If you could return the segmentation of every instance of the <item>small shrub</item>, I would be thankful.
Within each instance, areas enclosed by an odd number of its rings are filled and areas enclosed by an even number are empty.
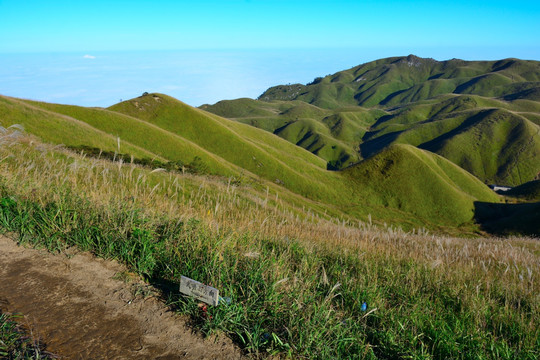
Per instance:
[[[188,164],[188,167],[194,172],[200,174],[207,174],[209,171],[207,164],[205,164],[199,156],[195,156],[192,162]]]

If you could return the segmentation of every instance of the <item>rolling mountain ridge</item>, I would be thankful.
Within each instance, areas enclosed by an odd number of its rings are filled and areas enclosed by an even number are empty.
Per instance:
[[[342,169],[369,157],[394,143],[408,144],[437,153],[470,172],[484,182],[515,186],[534,179],[540,172],[540,104],[538,96],[540,85],[540,62],[514,59],[495,61],[466,61],[454,59],[442,62],[410,56],[382,59],[315,80],[307,85],[296,84],[271,87],[256,100],[244,99],[225,101],[200,107],[210,112],[264,129],[304,148],[326,160],[328,169]]]
[[[540,171],[540,103],[533,98],[538,82],[538,63],[509,60],[497,62],[466,62],[454,60],[444,62],[410,57],[384,59],[319,79],[294,91],[295,85],[271,88],[258,99],[237,99],[194,108],[164,94],[152,93],[121,102],[106,109],[54,104],[0,96],[0,123],[4,128],[17,123],[44,141],[64,145],[84,153],[105,151],[127,161],[130,157],[141,163],[172,163],[174,169],[195,169],[199,174],[226,178],[256,192],[273,193],[292,208],[303,208],[317,215],[395,225],[408,229],[423,227],[446,233],[468,233],[481,230],[483,221],[493,223],[499,216],[510,217],[502,198],[487,187],[486,182],[515,186],[533,180]],[[434,79],[456,85],[450,92],[412,90],[420,84],[433,84]],[[484,77],[495,74],[512,80],[499,81],[496,89],[488,89]],[[540,232],[533,218],[527,220],[526,233],[534,234]],[[497,233],[521,233],[514,225],[496,229]],[[517,201],[535,201],[529,197],[516,197]],[[382,99],[369,108],[370,101],[378,97]],[[472,94],[454,93],[466,89]],[[469,77],[478,78],[472,85]]]
[[[407,229],[422,227],[452,232],[458,227],[470,228],[473,224],[475,201],[499,202],[498,196],[474,177],[440,156],[406,145],[396,145],[344,172],[326,170],[325,161],[309,152],[264,130],[223,118],[189,106],[173,98],[160,94],[149,94],[114,105],[108,109],[77,107],[1,97],[0,118],[1,125],[6,127],[16,123],[24,126],[27,131],[47,141],[85,150],[85,145],[111,152],[128,153],[139,158],[151,158],[188,164],[198,159],[205,174],[230,178],[255,188],[268,189],[278,194],[280,199],[294,206],[308,208],[315,213],[361,220],[373,218],[375,222],[399,225]],[[438,192],[423,186],[425,178],[437,177]],[[405,177],[407,166],[419,169]],[[85,132],[85,137],[77,136],[78,129]],[[72,132],[59,131],[62,128],[74,128]],[[57,127],[50,125],[50,121],[58,121]],[[369,169],[370,175],[365,175],[364,169]],[[455,204],[450,204],[448,199],[455,199]],[[387,183],[382,192],[381,183]],[[381,160],[387,164],[380,168]]]

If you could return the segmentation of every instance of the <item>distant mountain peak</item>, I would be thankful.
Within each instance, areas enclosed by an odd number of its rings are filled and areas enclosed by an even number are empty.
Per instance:
[[[418,67],[422,65],[433,64],[438,63],[438,61],[432,58],[422,58],[412,54],[409,55],[401,58],[394,63],[399,64],[406,64],[410,67]]]
[[[457,59],[438,61],[432,58],[424,58],[411,54],[407,56],[385,58],[365,63],[344,71],[318,78],[307,84],[279,85],[267,89],[258,99],[263,101],[282,100],[300,100],[327,109],[334,109],[346,106],[356,105],[369,107],[376,105],[389,106],[431,99],[444,94],[471,94],[490,97],[510,99],[522,98],[535,101],[540,91],[540,61],[526,61],[512,58],[495,61],[468,61]]]
[[[322,77],[317,77],[311,83],[279,85],[269,88],[258,99],[262,102],[242,103],[229,102],[205,109],[270,131],[328,161],[328,169],[343,169],[351,164],[370,157],[393,143],[408,143],[439,154],[449,159],[481,179],[507,185],[515,185],[534,179],[540,168],[540,140],[538,127],[540,123],[540,62],[509,58],[495,61],[469,61],[458,59],[439,61],[410,54],[376,60]]]

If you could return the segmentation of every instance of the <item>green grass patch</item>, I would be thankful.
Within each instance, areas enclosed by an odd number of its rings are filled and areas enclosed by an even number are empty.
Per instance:
[[[490,201],[497,202],[498,198],[492,191],[467,172],[440,156],[418,149],[410,145],[392,145],[374,156],[344,171],[344,175],[348,177],[353,185],[351,189],[360,189],[363,183],[370,187],[372,194],[377,194],[371,199],[372,203],[377,201],[383,206],[397,208],[432,221],[442,218],[446,214],[452,214],[451,221],[458,224],[468,223],[474,214],[474,198],[470,195]]]

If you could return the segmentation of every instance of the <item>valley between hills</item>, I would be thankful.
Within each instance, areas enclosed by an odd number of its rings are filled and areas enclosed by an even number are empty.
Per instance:
[[[411,55],[377,60],[302,84],[278,85],[267,90],[256,99],[225,100],[195,108],[165,94],[150,93],[103,108],[56,104],[0,95],[0,229],[18,242],[58,252],[80,251],[122,263],[115,277],[137,276],[154,289],[152,293],[173,310],[188,317],[188,323],[203,334],[228,336],[249,357],[277,356],[299,358],[433,358],[535,359],[538,355],[540,307],[538,274],[540,264],[540,62],[511,59],[496,61],[432,60]],[[202,313],[197,302],[176,293],[182,274],[218,288],[230,301]]]

